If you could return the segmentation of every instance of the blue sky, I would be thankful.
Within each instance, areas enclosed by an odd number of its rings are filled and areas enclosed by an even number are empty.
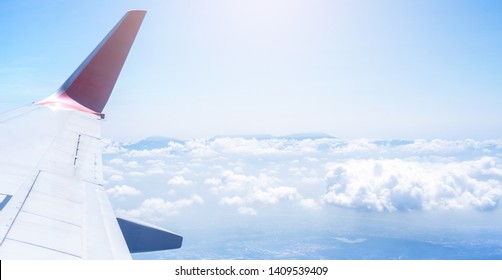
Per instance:
[[[299,132],[325,132],[341,138],[387,138],[500,139],[502,129],[502,23],[502,4],[497,1],[228,1],[209,1],[1,1],[0,9],[0,111],[5,111],[43,98],[56,90],[124,13],[128,9],[147,9],[148,13],[106,110],[108,119],[104,127],[104,136],[120,140],[133,140],[152,135],[165,135],[187,139],[225,134],[247,134],[266,133],[281,135]]]

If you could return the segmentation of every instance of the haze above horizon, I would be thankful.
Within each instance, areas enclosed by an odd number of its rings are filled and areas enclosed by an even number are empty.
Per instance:
[[[148,10],[145,22],[131,51],[105,112],[107,117],[103,131],[104,137],[124,141],[162,134],[188,139],[221,135],[260,134],[285,135],[307,131],[318,131],[346,139],[358,138],[403,139],[432,138],[453,139],[500,139],[502,128],[502,28],[502,4],[495,1],[476,2],[464,1],[225,1],[93,1],[79,3],[54,1],[1,1],[0,10],[0,111],[6,111],[44,98],[54,92],[89,53],[127,9],[140,8]]]

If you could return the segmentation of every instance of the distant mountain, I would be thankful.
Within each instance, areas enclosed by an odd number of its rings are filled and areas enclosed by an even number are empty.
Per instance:
[[[179,139],[167,137],[157,136],[152,136],[154,137],[149,137],[132,144],[125,145],[124,147],[130,150],[146,150],[157,149],[162,148],[167,146],[169,142],[171,142],[183,144],[185,141]]]

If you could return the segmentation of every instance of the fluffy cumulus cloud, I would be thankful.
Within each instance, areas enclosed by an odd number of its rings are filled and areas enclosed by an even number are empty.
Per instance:
[[[226,193],[234,191],[240,191],[245,190],[266,188],[274,186],[279,184],[279,179],[275,177],[272,177],[264,173],[261,173],[255,176],[238,173],[232,170],[226,170],[222,172],[221,177],[214,177],[206,179],[205,183],[212,186],[211,191],[216,194],[221,193]]]
[[[238,196],[235,196],[229,197],[226,196],[222,198],[221,199],[219,203],[222,205],[226,205],[230,206],[237,205],[242,205],[246,203],[244,199]]]
[[[171,185],[191,185],[192,183],[191,181],[186,179],[182,176],[174,176],[173,178],[169,179],[168,184]]]
[[[244,215],[256,215],[257,211],[252,207],[259,205],[267,205],[272,206],[282,202],[291,201],[297,202],[305,208],[315,208],[314,204],[318,204],[312,199],[304,199],[296,187],[292,187],[284,186],[282,181],[278,178],[264,173],[260,173],[255,176],[251,175],[237,174],[233,171],[225,169],[219,178],[210,178],[205,180],[205,183],[212,186],[211,190],[214,195],[221,195],[226,194],[219,201],[219,205],[235,207],[238,213]]]
[[[295,187],[289,187],[281,186],[279,187],[268,188],[262,189],[264,188],[258,188],[254,189],[250,192],[249,199],[252,202],[259,202],[265,204],[275,204],[282,200],[296,200],[302,198]]]
[[[126,145],[109,142],[109,147],[104,155],[104,165],[105,177],[108,183],[119,182],[124,185],[110,187],[108,191],[111,196],[128,195],[125,186],[132,185],[147,198],[139,205],[132,205],[124,211],[135,216],[160,217],[165,214],[181,214],[191,206],[203,204],[208,212],[221,211],[259,217],[272,210],[277,213],[285,209],[314,213],[318,211],[339,208],[354,209],[358,211],[395,212],[472,209],[482,212],[499,208],[502,197],[502,140],[486,141],[464,140],[455,141],[439,140],[378,140],[366,139],[344,140],[333,138],[295,139],[289,138],[272,138],[258,139],[238,137],[219,138],[169,142],[163,147],[144,148],[135,150]],[[160,186],[154,189],[151,185]]]
[[[480,210],[493,210],[498,206],[502,197],[502,163],[499,158],[491,157],[483,157],[477,160],[455,161],[442,159],[436,162],[415,160],[389,159],[376,160],[372,159],[350,160],[344,162],[328,164],[326,177],[327,191],[323,198],[326,203],[349,208],[377,211],[403,211],[441,209],[462,209],[470,207]]]
[[[179,213],[182,209],[187,208],[191,206],[204,203],[203,198],[197,195],[193,195],[189,198],[183,198],[176,200],[172,201],[161,198],[155,197],[144,200],[141,204],[139,208],[131,210],[126,210],[120,209],[116,211],[119,213],[134,217],[145,217],[150,218],[156,220],[163,220],[165,216],[175,215]]]
[[[142,194],[141,193],[139,190],[133,187],[126,185],[117,185],[113,187],[106,190],[108,194],[114,197],[130,196],[134,196]]]

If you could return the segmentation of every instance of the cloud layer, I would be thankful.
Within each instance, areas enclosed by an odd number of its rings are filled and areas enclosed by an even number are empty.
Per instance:
[[[471,207],[481,211],[492,210],[499,206],[502,195],[502,163],[498,158],[490,157],[483,157],[479,159],[456,162],[449,161],[445,162],[417,161],[397,159],[369,160],[350,160],[340,163],[334,163],[327,165],[328,172],[326,176],[327,192],[323,197],[324,202],[342,207],[373,211],[406,211],[439,209],[443,210],[460,209]]]
[[[198,205],[208,213],[222,211],[247,216],[260,216],[271,211],[275,213],[283,211],[322,211],[335,208],[353,209],[357,211],[384,212],[451,211],[470,209],[482,212],[498,209],[502,198],[502,140],[486,141],[464,140],[459,141],[435,140],[375,140],[367,139],[343,140],[332,138],[307,139],[225,137],[221,138],[166,142],[164,147],[148,149],[148,142],[143,142],[144,150],[132,150],[119,143],[108,142],[105,155],[105,177],[109,185],[116,182],[122,183],[109,188],[108,193],[116,198],[133,195],[143,201],[138,205],[120,205],[119,210],[137,217],[160,219],[165,216],[178,215]]]

